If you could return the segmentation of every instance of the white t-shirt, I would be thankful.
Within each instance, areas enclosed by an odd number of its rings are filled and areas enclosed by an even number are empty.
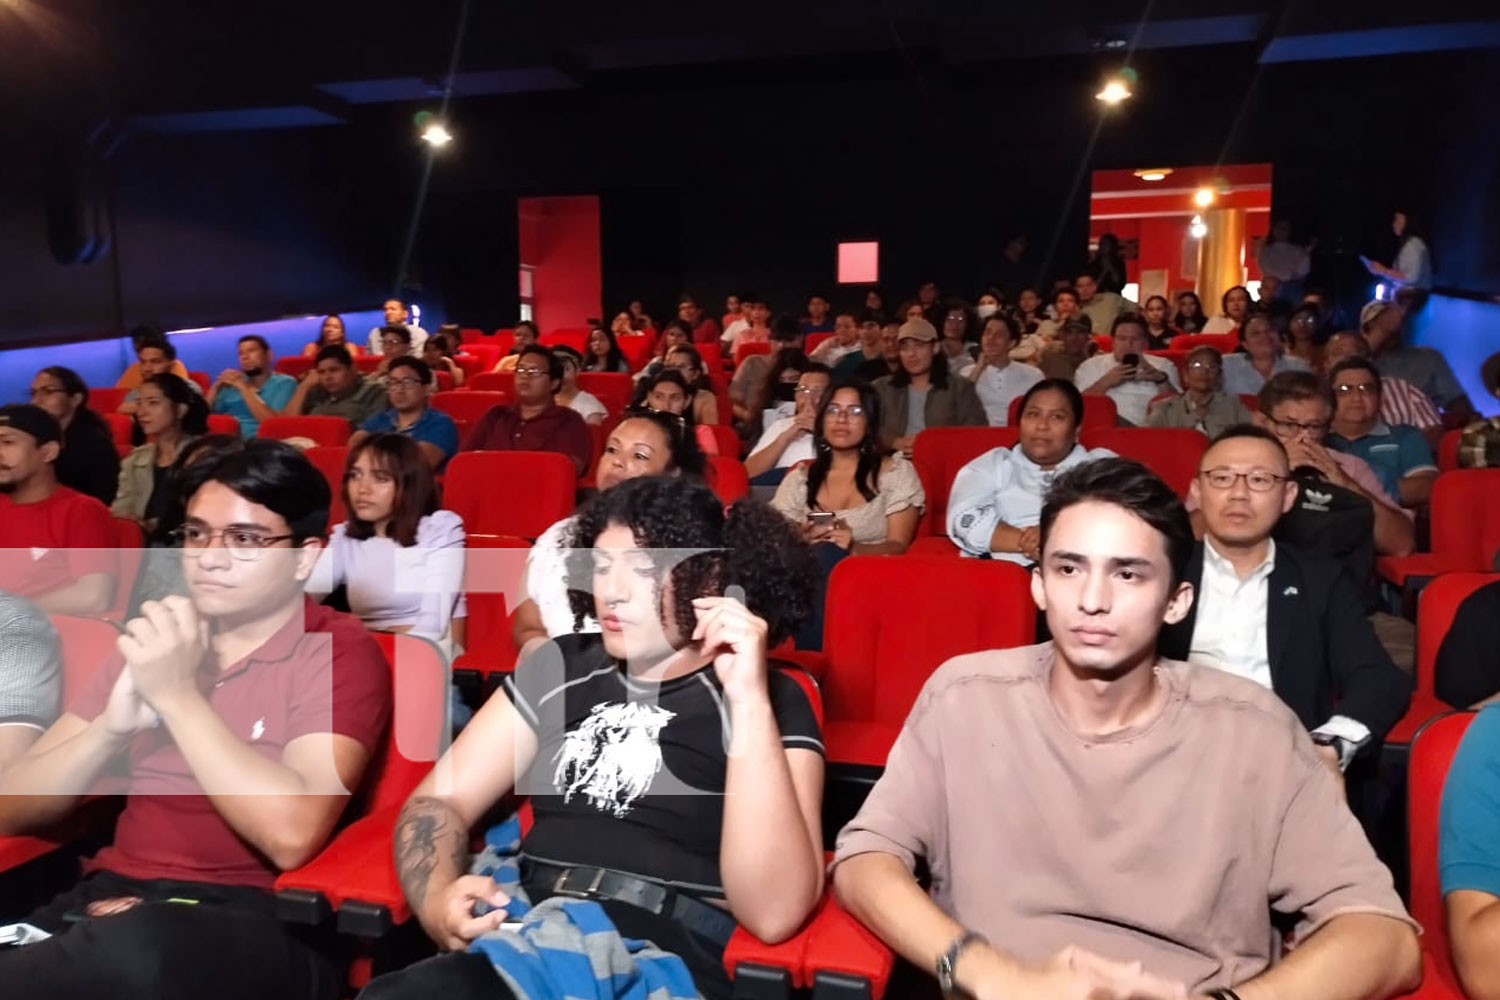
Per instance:
[[[345,584],[350,610],[370,628],[410,627],[410,632],[434,640],[447,640],[452,617],[468,617],[462,589],[466,536],[462,519],[452,511],[438,510],[420,519],[415,546],[403,547],[387,536],[357,540],[347,537],[347,522],[336,525],[305,588],[309,593],[326,594]]]
[[[570,516],[553,524],[536,540],[527,557],[524,578],[524,592],[537,606],[544,628],[550,638],[575,633],[573,612],[569,603],[567,585],[566,542],[574,527],[575,518]],[[580,633],[596,633],[602,630],[593,615],[586,615],[581,627],[575,630]]]
[[[1117,385],[1106,393],[1115,402],[1119,417],[1135,426],[1145,426],[1150,402],[1165,390],[1166,385],[1181,391],[1176,367],[1170,360],[1143,353],[1141,362],[1167,374],[1167,381],[1165,385],[1153,381],[1134,380]],[[1103,353],[1081,362],[1074,376],[1075,384],[1081,392],[1085,391],[1119,363],[1112,353]]]
[[[603,418],[608,416],[608,410],[597,397],[586,391],[580,390],[568,405],[570,409],[578,413],[587,421],[596,416]]]
[[[816,457],[813,434],[804,432],[790,442],[783,451],[774,468],[786,468],[803,461],[809,461]],[[794,423],[795,417],[786,416],[769,423],[749,455],[753,455],[765,449]]]
[[[1039,369],[1028,365],[1010,362],[1003,369],[988,365],[975,381],[976,391],[984,407],[989,425],[999,427],[1008,426],[1009,408],[1013,400],[1019,397],[1044,377]],[[965,369],[961,376],[968,378],[977,367],[977,363]]]
[[[1239,324],[1226,315],[1217,315],[1207,320],[1201,332],[1208,335],[1222,334],[1231,332],[1238,328]]]

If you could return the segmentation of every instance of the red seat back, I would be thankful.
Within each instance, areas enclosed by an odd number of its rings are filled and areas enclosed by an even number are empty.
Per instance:
[[[554,452],[508,451],[474,451],[460,453],[451,459],[445,473],[444,506],[460,515],[467,531],[486,534],[512,535],[533,540],[555,522],[573,512],[577,476],[571,458]]]
[[[237,437],[241,436],[241,427],[238,419],[226,414],[210,414],[207,419],[207,433],[212,434],[222,434]]]
[[[100,414],[110,428],[112,440],[118,450],[126,453],[133,448],[132,439],[134,422],[131,417],[111,410]],[[236,429],[238,424],[236,420]]]
[[[708,484],[720,501],[727,505],[749,495],[750,485],[746,468],[731,454],[708,456]]]
[[[627,362],[632,373],[641,371],[649,363],[655,344],[655,338],[641,334],[632,334],[617,336],[617,342]]]
[[[463,420],[472,423],[476,422],[496,406],[507,405],[513,401],[513,394],[509,392],[460,389],[435,393],[430,398],[431,405],[447,414],[456,420]]]
[[[438,391],[451,391],[455,388],[452,374],[447,371],[441,370],[434,370],[433,375],[436,381]]]
[[[1500,580],[1500,574],[1473,572],[1446,573],[1431,580],[1420,592],[1418,597],[1415,666],[1416,670],[1415,687],[1417,693],[1435,696],[1435,664],[1442,642],[1453,622],[1460,605],[1475,591],[1482,587]]]
[[[499,347],[486,342],[465,345],[462,352],[454,357],[468,375],[473,376],[491,370],[506,353]]]
[[[913,450],[913,463],[922,482],[927,503],[918,529],[918,535],[944,535],[946,531],[946,507],[955,477],[964,465],[992,449],[1013,447],[1017,440],[1017,429],[1013,426],[1004,428],[984,427],[938,427],[925,429],[917,435]]]
[[[353,364],[356,371],[363,375],[367,375],[374,372],[380,365],[384,359],[382,355],[362,355],[353,358]]]
[[[724,361],[720,342],[696,343],[694,345],[703,361],[706,374],[717,380],[724,370]]]
[[[372,760],[362,783],[361,798],[367,805],[363,812],[372,813],[399,808],[446,748],[448,740],[449,668],[439,648],[427,639],[407,634],[372,632],[392,671],[393,712],[389,733]]]
[[[1084,400],[1084,412],[1080,428],[1097,427],[1116,427],[1118,422],[1117,406],[1111,397],[1099,395],[1085,395]],[[1024,395],[1012,400],[1009,408],[1008,424],[1013,427],[1018,426],[1020,418],[1020,408]]]
[[[770,354],[772,345],[769,341],[744,342],[735,347],[733,360],[736,370],[745,359],[753,355],[765,355]]]
[[[304,356],[287,356],[276,359],[272,369],[278,373],[285,374],[298,379],[315,366],[315,358]]]
[[[1489,570],[1500,544],[1500,505],[1494,501],[1500,494],[1500,468],[1462,469],[1440,474],[1433,486],[1430,505],[1431,519],[1431,550],[1441,571],[1483,572]]]
[[[568,346],[581,353],[585,352],[588,335],[590,331],[587,327],[575,327],[571,328],[560,328],[539,337],[539,343],[544,347]]]
[[[116,558],[117,575],[113,599],[110,609],[104,615],[111,620],[123,622],[129,609],[129,601],[144,554],[144,536],[140,525],[131,519],[115,517],[117,553]]]
[[[907,555],[899,556],[853,556],[840,562],[831,575],[827,592],[824,652],[829,663],[822,683],[828,721],[874,721],[898,724],[906,718],[924,682],[944,661],[963,653],[1025,645],[1035,641],[1036,607],[1030,595],[1028,570],[1007,561]]]
[[[1241,393],[1239,398],[1243,406],[1253,414],[1259,412],[1259,397],[1255,394]]]
[[[816,348],[835,335],[831,332],[815,333],[807,334],[804,339],[804,352],[810,355]]]
[[[512,618],[519,599],[526,558],[532,545],[523,537],[470,533],[467,537],[463,588],[468,612],[464,652],[454,663],[455,667],[467,667],[484,671],[508,671],[514,668],[517,652],[512,640]]]
[[[87,687],[105,662],[116,652],[120,631],[114,622],[103,619],[53,614],[48,616],[59,637],[62,666],[62,703],[64,708]]]
[[[110,387],[97,387],[88,390],[87,403],[88,407],[101,415],[111,413],[117,410],[128,394],[129,390]]]
[[[614,372],[581,372],[578,377],[579,388],[596,396],[609,412],[609,418],[617,418],[629,405],[634,392],[635,382],[629,374]]]
[[[484,330],[479,328],[463,327],[460,331],[460,343],[465,344],[482,340],[487,336]]]
[[[1458,457],[1462,434],[1462,429],[1455,428],[1445,431],[1439,442],[1436,457],[1437,464],[1440,471],[1445,472],[1459,469]]]
[[[329,519],[329,529],[338,524],[346,521],[348,516],[343,497],[343,485],[346,474],[349,448],[341,446],[318,446],[305,450],[304,455],[323,476],[329,485],[331,496]]]
[[[1238,346],[1238,333],[1231,332],[1227,334],[1180,334],[1172,338],[1170,342],[1170,348],[1175,351],[1188,351],[1201,346],[1208,346],[1222,353],[1233,352]]]
[[[1433,961],[1437,970],[1450,984],[1456,981],[1451,961],[1438,863],[1440,805],[1444,785],[1452,759],[1475,713],[1459,712],[1433,719],[1423,726],[1410,746],[1408,762],[1408,825],[1411,916],[1423,927],[1423,950]]]
[[[712,425],[705,425],[708,431],[713,434],[718,454],[727,458],[735,458],[740,454],[741,442],[738,435],[731,426],[721,423]]]
[[[211,377],[206,373],[198,371],[188,371],[188,378],[197,385],[203,393],[207,393],[211,385]]]
[[[1086,448],[1106,448],[1123,457],[1139,461],[1163,480],[1181,497],[1186,497],[1190,483],[1197,473],[1199,460],[1208,446],[1208,438],[1199,431],[1188,428],[1117,428],[1084,428],[1079,438]]]
[[[498,391],[507,393],[514,397],[514,385],[515,377],[513,371],[505,372],[485,371],[468,380],[467,388],[474,391]]]
[[[264,419],[258,424],[257,437],[281,440],[297,437],[306,437],[320,446],[340,446],[346,444],[352,432],[349,421],[343,417],[329,416],[278,416]]]

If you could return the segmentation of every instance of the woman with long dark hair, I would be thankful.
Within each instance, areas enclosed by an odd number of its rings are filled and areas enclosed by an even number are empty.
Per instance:
[[[716,424],[719,420],[717,399],[711,382],[706,373],[703,360],[697,349],[690,344],[682,344],[668,350],[663,360],[664,367],[669,370],[676,370],[682,377],[690,394],[692,412],[694,421],[700,426]]]
[[[136,520],[150,533],[170,501],[166,482],[181,450],[207,431],[208,408],[201,395],[184,380],[168,372],[147,376],[137,391],[135,420],[148,441],[131,451],[120,464],[116,497],[110,509],[114,516]]]
[[[1405,210],[1398,210],[1393,213],[1391,227],[1393,238],[1388,262],[1365,259],[1366,266],[1372,273],[1385,278],[1402,288],[1410,288],[1422,293],[1432,288],[1432,268],[1430,251],[1426,242],[1420,235],[1415,216]]]
[[[45,410],[58,420],[63,430],[63,447],[53,466],[60,484],[98,499],[107,506],[113,503],[118,487],[120,458],[109,425],[88,406],[88,386],[76,372],[63,366],[49,366],[40,370],[31,382],[30,401]]]
[[[341,346],[346,348],[352,356],[359,356],[362,352],[360,346],[347,340],[345,324],[341,316],[331,313],[322,320],[317,338],[304,346],[302,353],[304,357],[315,358],[320,350],[329,346]]]
[[[598,320],[590,320],[590,329],[586,343],[582,370],[588,372],[600,372],[629,373],[629,365],[620,347],[613,331]]]
[[[1173,327],[1185,334],[1198,334],[1203,332],[1208,320],[1200,299],[1194,291],[1186,290],[1179,293],[1176,298],[1176,309],[1171,322]]]
[[[1169,305],[1165,297],[1158,295],[1149,296],[1143,305],[1142,314],[1146,324],[1147,339],[1152,349],[1163,349],[1168,347],[1172,338],[1178,335],[1181,331],[1172,327],[1168,320]]]

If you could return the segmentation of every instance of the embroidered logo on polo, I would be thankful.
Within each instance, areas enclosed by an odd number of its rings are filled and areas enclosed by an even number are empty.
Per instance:
[[[1306,489],[1303,493],[1306,501],[1303,505],[1305,509],[1314,510],[1320,512],[1328,512],[1333,499],[1333,494],[1310,489]]]
[[[619,818],[628,815],[637,799],[648,789],[663,763],[659,743],[660,733],[676,714],[655,705],[633,702],[597,704],[578,728],[568,733],[555,757],[554,785],[561,790],[566,804],[578,793],[597,809]]]

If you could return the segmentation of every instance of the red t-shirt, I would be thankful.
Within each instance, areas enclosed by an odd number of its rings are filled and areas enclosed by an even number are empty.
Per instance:
[[[700,323],[693,329],[692,339],[695,344],[715,343],[719,342],[721,335],[719,324],[711,317],[704,316],[700,319]]]
[[[302,621],[295,616],[252,654],[215,676],[209,669],[203,676],[209,703],[232,732],[269,759],[280,760],[286,745],[303,734],[332,733],[354,738],[374,756],[391,711],[391,675],[385,656],[357,618],[307,601]],[[87,870],[106,869],[136,879],[169,879],[271,889],[278,872],[219,815],[208,796],[192,792],[200,786],[166,728],[139,733],[130,747],[131,787],[112,842],[85,865]],[[116,654],[67,710],[85,721],[98,717],[124,664]]]
[[[71,584],[88,573],[116,573],[117,534],[111,514],[99,500],[60,485],[46,500],[19,505],[7,494],[0,494],[0,589],[24,597],[38,596]]]

